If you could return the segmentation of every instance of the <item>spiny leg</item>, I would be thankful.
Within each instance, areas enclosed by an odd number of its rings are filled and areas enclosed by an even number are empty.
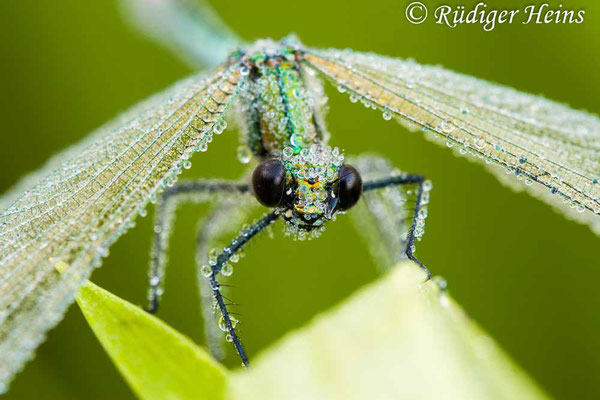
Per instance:
[[[197,274],[201,300],[201,309],[204,322],[204,331],[207,345],[214,357],[220,361],[225,357],[222,333],[218,325],[214,320],[213,295],[209,282],[206,278],[206,273],[211,274],[212,270],[208,266],[210,260],[208,256],[221,243],[224,236],[236,233],[243,221],[247,220],[249,214],[258,207],[258,203],[252,199],[242,202],[237,199],[225,198],[211,209],[207,217],[201,220],[198,226],[196,252]],[[238,258],[231,258],[232,263]]]
[[[392,186],[411,184],[418,184],[414,211],[411,224],[407,234],[405,253],[408,258],[416,263],[425,271],[429,280],[431,277],[431,272],[425,267],[423,263],[414,256],[415,246],[415,239],[421,236],[426,214],[422,213],[424,204],[423,199],[425,184],[425,180],[424,176],[416,174],[409,174],[405,175],[393,176],[377,180],[371,181],[364,184],[363,191],[366,192],[373,190],[381,189]]]
[[[200,181],[185,181],[168,188],[163,192],[156,211],[154,230],[155,234],[150,258],[149,279],[150,283],[148,295],[149,304],[147,308],[148,312],[153,313],[157,311],[159,305],[159,301],[163,291],[165,266],[167,262],[168,246],[175,211],[178,203],[185,198],[195,202],[201,202],[213,200],[216,194],[238,194],[249,193],[250,189],[248,185],[243,183],[214,180],[202,180]]]
[[[212,272],[209,279],[214,298],[220,310],[225,329],[228,333],[233,344],[242,361],[243,366],[248,366],[249,363],[240,340],[235,330],[235,323],[233,322],[220,290],[220,285],[216,276],[223,271],[222,269],[238,251],[254,237],[277,219],[279,215],[278,211],[274,211],[267,214],[248,228],[243,230],[237,237],[232,240],[229,246],[224,249],[217,257],[215,263],[212,267]]]
[[[429,271],[414,255],[415,239],[420,239],[424,231],[424,221],[427,214],[426,205],[429,201],[429,191],[432,185],[420,175],[405,174],[395,169],[389,161],[381,157],[373,155],[363,155],[353,159],[352,163],[357,167],[366,182],[363,187],[363,200],[350,214],[361,235],[366,239],[372,254],[383,268],[388,268],[406,257],[416,262],[430,277]]]

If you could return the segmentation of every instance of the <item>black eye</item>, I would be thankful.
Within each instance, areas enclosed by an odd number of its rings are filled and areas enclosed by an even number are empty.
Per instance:
[[[260,203],[268,207],[274,207],[280,205],[284,194],[286,173],[284,165],[279,161],[275,159],[269,159],[260,163],[253,172],[252,179],[252,184],[254,195]]]
[[[343,164],[340,170],[338,197],[338,208],[342,210],[347,210],[356,204],[360,197],[362,190],[362,180],[355,168],[347,164]]]

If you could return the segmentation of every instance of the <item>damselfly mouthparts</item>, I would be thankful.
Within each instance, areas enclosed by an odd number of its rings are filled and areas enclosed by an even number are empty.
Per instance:
[[[386,120],[396,118],[463,152],[502,167],[543,199],[597,229],[599,207],[600,122],[595,116],[542,99],[434,67],[352,51],[310,49],[291,37],[278,42],[266,40],[249,45],[242,44],[211,73],[193,76],[130,111],[57,158],[2,201],[8,206],[0,216],[0,382],[6,384],[42,339],[45,332],[60,319],[78,287],[139,214],[145,214],[147,202],[158,201],[150,284],[151,309],[156,307],[160,296],[172,210],[180,199],[209,200],[224,194],[199,234],[199,274],[207,276],[209,306],[213,297],[222,317],[219,325],[247,363],[235,330],[236,320],[229,315],[218,281],[221,275],[229,275],[243,245],[276,219],[283,219],[288,234],[299,239],[317,236],[328,223],[354,204],[361,194],[367,200],[363,206],[383,239],[380,244],[394,258],[413,257],[413,241],[422,235],[430,184],[420,176],[397,173],[384,159],[363,156],[347,163],[340,149],[327,147],[328,133],[323,120],[324,97],[320,79],[330,80],[353,101],[378,110]],[[225,130],[232,114],[243,128],[244,146],[239,149],[239,159],[246,162],[255,157],[258,163],[252,178],[241,182],[208,181],[176,183],[179,172],[191,166],[191,154],[206,151],[210,142]],[[245,230],[220,252],[210,252],[212,236],[231,229],[245,214],[238,211],[233,196],[249,198],[251,194],[274,210]],[[210,43],[192,35],[174,34],[179,42],[218,44],[212,48],[223,49],[236,39],[222,32]],[[163,1],[167,11],[160,22],[172,32],[187,24],[172,23],[185,12],[174,3]],[[60,260],[70,266],[63,274],[56,273],[55,266]],[[189,44],[190,54],[204,50]]]

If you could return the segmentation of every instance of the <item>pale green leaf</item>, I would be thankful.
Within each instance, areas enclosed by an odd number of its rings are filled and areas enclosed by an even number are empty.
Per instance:
[[[101,343],[119,370],[136,394],[142,399],[203,399],[218,400],[223,398],[226,378],[226,370],[201,348],[197,346],[189,339],[141,309],[88,282],[80,290],[77,301],[86,319]]]
[[[430,282],[423,284],[425,276],[413,263],[407,262],[395,268],[382,280],[362,290],[335,309],[319,317],[308,326],[287,336],[279,343],[256,359],[251,370],[235,373],[229,383],[229,399],[257,399],[299,400],[364,399],[541,399],[547,397],[498,347],[491,338],[465,316],[449,297],[440,294],[436,284]]]
[[[431,281],[424,283],[425,275],[413,263],[406,262],[393,269],[381,280],[365,288],[334,309],[320,316],[306,327],[290,334],[257,358],[250,369],[227,372],[189,340],[138,308],[91,284],[85,284],[78,297],[78,302],[93,329],[117,366],[137,394],[144,399],[158,398],[251,400],[324,399],[546,399],[546,395],[523,371],[502,352],[492,339],[462,313],[459,307]]]

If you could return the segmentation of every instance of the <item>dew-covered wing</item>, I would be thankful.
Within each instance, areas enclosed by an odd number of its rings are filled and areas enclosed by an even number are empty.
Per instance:
[[[164,92],[151,98],[92,134],[86,139],[51,160],[44,169],[31,175],[21,188],[28,188],[21,195],[9,194],[10,205],[0,213],[0,388],[3,392],[12,376],[32,354],[47,330],[60,320],[80,284],[108,252],[109,246],[133,224],[136,217],[157,192],[174,180],[181,169],[181,163],[195,151],[204,151],[213,133],[224,130],[226,112],[237,94],[242,78],[234,61],[206,76],[198,75],[185,80]],[[62,274],[56,272],[55,267],[59,261],[69,266]]]
[[[596,116],[546,99],[433,66],[424,66],[414,62],[346,50],[320,50],[304,49],[304,62],[334,82],[340,91],[349,93],[352,101],[361,101],[367,106],[381,110],[385,119],[398,118],[411,128],[425,131],[426,136],[439,139],[448,146],[502,168],[493,168],[504,183],[524,182],[514,187],[525,187],[533,194],[600,233],[600,119]]]

